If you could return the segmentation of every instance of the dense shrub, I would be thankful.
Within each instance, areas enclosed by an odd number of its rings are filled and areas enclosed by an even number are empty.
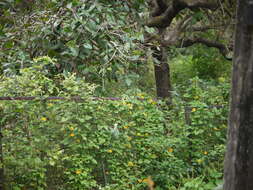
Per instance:
[[[228,108],[228,103],[230,88],[230,84],[224,78],[220,78],[218,82],[211,81],[207,82],[196,77],[190,80],[184,85],[175,86],[174,91],[175,89],[174,104],[173,111],[170,111],[170,118],[172,118],[169,125],[173,137],[177,137],[181,144],[180,153],[176,156],[183,158],[185,162],[190,162],[191,177],[185,179],[181,182],[183,184],[182,190],[198,189],[211,189],[217,184],[221,183],[220,180],[222,179],[224,151],[226,139],[227,120]]]
[[[219,52],[216,48],[209,48],[202,45],[196,45],[192,47],[187,49],[184,49],[180,51],[172,52],[172,59],[170,63],[171,67],[172,77],[173,84],[184,84],[190,79],[196,77],[207,80],[218,80],[220,77],[225,78],[230,78],[231,72],[231,68],[232,66],[231,61],[226,60]]]
[[[182,161],[166,150],[169,146],[168,139],[164,134],[165,128],[165,122],[163,114],[152,99],[146,101],[134,100],[124,98],[120,101],[98,101],[91,98],[95,86],[88,84],[72,75],[68,76],[59,75],[54,76],[54,80],[48,77],[48,73],[45,67],[53,61],[46,56],[35,60],[34,67],[21,70],[21,75],[3,79],[1,86],[1,96],[32,96],[45,97],[51,95],[57,95],[65,97],[80,96],[84,101],[41,101],[37,100],[31,101],[10,101],[2,102],[3,116],[1,120],[3,124],[6,183],[9,189],[43,189],[47,188],[66,189],[90,189],[101,186],[105,186],[115,189],[121,189],[133,187],[139,188],[143,186],[142,180],[151,175],[158,176],[160,171],[159,166],[175,161],[184,165]],[[182,167],[167,166],[165,172],[169,174],[175,173]]]
[[[36,190],[47,189],[71,190],[92,189],[144,189],[148,183],[155,182],[157,189],[212,189],[221,178],[221,165],[223,158],[225,134],[226,112],[224,108],[207,107],[209,103],[213,104],[214,95],[222,92],[215,90],[206,92],[201,86],[201,82],[197,79],[192,80],[193,85],[188,88],[184,98],[175,98],[176,107],[168,111],[161,109],[166,106],[149,98],[146,94],[138,94],[138,99],[134,97],[123,97],[118,101],[95,99],[92,96],[96,87],[73,75],[63,74],[52,76],[47,69],[56,62],[48,57],[41,57],[34,60],[33,67],[22,70],[20,75],[2,78],[0,89],[0,96],[34,96],[39,97],[32,101],[2,101],[0,105],[1,109],[1,121],[3,136],[4,163],[7,189],[32,189]],[[61,96],[67,98],[64,100],[42,100],[49,96]],[[191,124],[185,122],[185,114],[190,110]],[[73,97],[79,96],[82,100],[68,100]],[[221,105],[226,101],[216,103]],[[189,103],[186,110],[185,103]]]

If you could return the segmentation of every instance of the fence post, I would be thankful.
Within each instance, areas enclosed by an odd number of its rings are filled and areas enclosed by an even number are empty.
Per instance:
[[[185,108],[184,106],[185,112],[185,119],[186,125],[189,125],[190,127],[191,123],[191,117],[190,116],[191,112],[191,108],[186,106]]]
[[[189,127],[191,127],[191,107],[187,106],[184,107],[185,115],[185,121],[187,129]],[[192,129],[190,128],[186,130],[191,134],[188,137],[189,154],[189,162],[192,162],[192,153],[191,155],[192,149],[192,137],[191,132],[192,134]]]

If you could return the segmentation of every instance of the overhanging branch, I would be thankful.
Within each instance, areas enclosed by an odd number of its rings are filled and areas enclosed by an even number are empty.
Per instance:
[[[190,28],[190,30],[198,32],[201,32],[214,29],[216,30],[217,29],[225,27],[224,26],[224,24],[220,24],[220,25],[206,26],[198,26],[194,27],[194,26]]]
[[[169,46],[173,45],[179,48],[187,47],[191,46],[195,44],[202,44],[208,46],[206,47],[210,47],[217,48],[222,55],[228,60],[232,60],[232,58],[227,57],[228,53],[233,50],[229,48],[223,44],[219,42],[215,41],[213,41],[201,38],[195,38],[191,39],[184,39],[178,40],[178,42],[177,44],[173,44],[169,41],[167,41],[161,42],[163,46]]]
[[[185,8],[194,9],[199,8],[212,9],[216,9],[218,5],[216,1],[215,0],[209,1],[211,0],[179,0],[178,2],[183,5],[187,7]]]
[[[151,27],[164,28],[168,27],[176,16],[179,12],[186,8],[193,9],[200,8],[209,9],[213,9],[217,8],[218,5],[216,1],[212,0],[211,2],[207,0],[173,0],[171,4],[167,6],[166,10],[165,8],[163,8],[166,6],[161,4],[165,3],[161,0],[158,0],[154,3],[156,3],[155,9],[156,14],[152,14],[153,17],[148,21],[147,26]],[[160,2],[160,6],[159,4]]]

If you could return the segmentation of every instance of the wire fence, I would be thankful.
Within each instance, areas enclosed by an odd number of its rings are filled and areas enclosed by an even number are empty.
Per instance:
[[[79,102],[82,101],[86,101],[89,99],[84,99],[77,96],[75,97],[36,97],[32,96],[26,97],[22,96],[24,97],[0,97],[0,101],[48,101],[52,100],[71,101],[75,101]],[[6,190],[4,186],[5,180],[4,173],[5,175],[4,166],[4,157],[3,146],[2,142],[4,137],[2,133],[2,127],[0,124],[0,190]],[[194,108],[203,108],[212,109],[216,108],[217,109],[221,109],[226,107],[226,105],[210,105],[208,106],[201,107],[191,106],[184,106],[184,115],[185,123],[188,127],[192,125],[191,115],[193,107]],[[92,97],[92,98],[88,100],[103,101],[119,101],[124,100],[124,98],[112,97]],[[139,98],[135,98],[138,100],[143,100],[145,99]],[[157,100],[158,99],[154,100],[157,101]],[[191,144],[188,145],[191,146]]]

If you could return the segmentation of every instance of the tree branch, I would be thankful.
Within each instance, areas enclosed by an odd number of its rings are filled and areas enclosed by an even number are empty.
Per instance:
[[[190,9],[202,8],[209,9],[216,9],[218,5],[218,3],[216,1],[212,0],[213,1],[207,0],[179,0],[178,2],[183,5]]]
[[[177,15],[180,10],[176,11],[175,10],[171,4],[161,15],[153,17],[148,21],[147,26],[150,27],[165,28],[171,24],[173,18]]]
[[[218,5],[216,1],[211,3],[209,1],[205,0],[173,0],[171,4],[167,6],[166,10],[162,11],[164,12],[156,16],[153,17],[148,21],[147,26],[151,27],[164,28],[168,27],[179,12],[186,8],[192,9],[201,8],[208,9],[212,9],[217,8]],[[160,0],[157,0],[156,3],[157,7]]]
[[[179,33],[183,32],[186,28],[187,27],[189,22],[191,21],[192,17],[192,15],[188,15],[180,21],[176,28],[176,31],[177,29]]]
[[[223,44],[219,42],[215,41],[213,41],[201,38],[196,38],[190,39],[190,38],[188,39],[182,39],[177,41],[177,43],[174,43],[170,41],[165,41],[161,42],[162,45],[166,47],[174,45],[175,46],[179,48],[182,48],[191,46],[195,44],[202,44],[208,46],[206,47],[210,47],[217,48],[222,55],[228,60],[232,60],[233,59],[227,56],[230,51],[232,51],[232,47],[229,48]]]
[[[200,38],[196,38],[194,39],[187,39],[182,41],[181,46],[182,47],[188,47],[193,45],[197,43],[205,45],[208,47],[210,47],[217,48],[221,54],[222,55],[228,60],[232,60],[232,58],[227,57],[228,54],[230,50],[229,51],[228,47],[221,43],[216,41],[211,41],[206,39]]]
[[[151,15],[154,17],[156,16],[160,16],[163,12],[165,12],[168,7],[168,5],[163,1],[165,0],[153,0],[153,4],[155,8],[154,9],[154,10]]]
[[[194,27],[194,26],[190,28],[190,30],[194,31],[198,32],[196,31],[201,32],[214,29],[218,29],[224,27],[224,24],[220,24],[220,25],[206,26],[198,26]]]

